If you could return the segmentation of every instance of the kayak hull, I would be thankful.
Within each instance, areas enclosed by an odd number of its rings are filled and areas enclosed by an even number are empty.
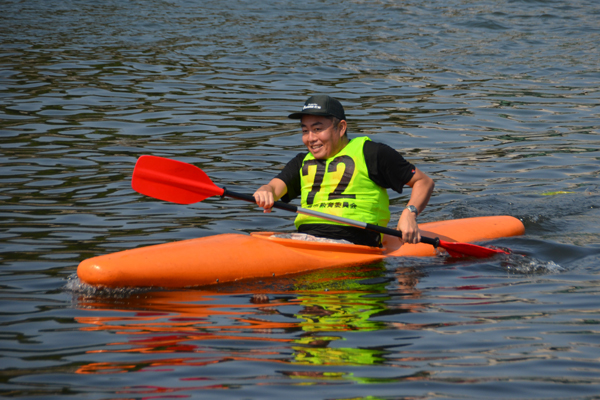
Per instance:
[[[224,234],[150,246],[94,257],[83,261],[78,265],[77,274],[81,281],[94,286],[117,287],[157,287],[174,288],[202,286],[245,279],[286,275],[324,268],[372,263],[388,257],[411,256],[435,256],[437,251],[430,244],[403,244],[399,238],[384,236],[384,248],[377,248],[348,244],[312,242],[270,237],[272,232],[247,234]],[[518,219],[507,216],[471,218],[420,224],[423,236],[436,237],[449,242],[473,242],[524,234],[523,224]]]

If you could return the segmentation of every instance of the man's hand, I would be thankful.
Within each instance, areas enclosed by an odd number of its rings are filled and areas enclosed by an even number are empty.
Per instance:
[[[272,209],[274,202],[274,197],[273,188],[269,185],[264,185],[259,187],[253,195],[256,201],[256,204],[264,209],[264,213],[270,213]]]
[[[412,188],[411,198],[410,196],[409,204],[415,206],[419,214],[423,211],[428,203],[434,188],[434,181],[421,171],[415,168],[415,173],[412,179],[406,184]],[[397,228],[402,232],[402,237],[405,243],[411,243],[415,244],[420,242],[421,237],[417,222],[417,214],[405,208],[400,217]]]
[[[287,187],[283,181],[277,178],[273,178],[268,184],[259,187],[253,195],[256,201],[257,205],[263,208],[265,213],[270,213],[275,201],[279,200],[283,196],[287,193]]]
[[[405,209],[402,213],[398,222],[397,229],[402,232],[402,238],[405,243],[411,243],[415,244],[420,242],[421,237],[416,218],[415,214],[407,209]]]

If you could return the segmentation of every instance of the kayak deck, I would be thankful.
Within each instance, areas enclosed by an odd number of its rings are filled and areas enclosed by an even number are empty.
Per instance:
[[[404,244],[401,239],[385,235],[383,243],[385,247],[379,248],[348,244],[313,242],[272,237],[273,231],[248,234],[224,234],[150,246],[94,257],[81,262],[77,270],[78,277],[87,284],[110,287],[163,287],[167,288],[201,286],[253,278],[277,276],[324,268],[364,264],[378,261],[387,257],[408,256],[436,256],[436,248],[427,244]],[[518,219],[507,216],[495,216],[462,219],[419,224],[423,236],[436,237],[451,242],[473,242],[524,234],[523,224]]]

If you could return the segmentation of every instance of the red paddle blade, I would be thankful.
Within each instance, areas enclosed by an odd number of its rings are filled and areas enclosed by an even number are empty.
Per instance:
[[[487,248],[487,247],[480,246],[467,243],[458,243],[443,241],[440,240],[439,246],[443,248],[453,257],[463,257],[468,256],[477,257],[481,258],[490,257],[497,254],[511,254],[503,250]]]
[[[215,185],[206,174],[200,168],[183,162],[155,156],[145,155],[139,158],[134,169],[132,180],[132,188],[139,193],[161,200],[182,204],[190,204],[202,201],[209,197],[223,194],[225,190]]]

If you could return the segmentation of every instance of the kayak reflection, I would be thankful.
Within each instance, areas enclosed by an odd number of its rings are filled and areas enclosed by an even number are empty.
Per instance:
[[[419,299],[420,293],[415,289],[418,273],[409,267],[400,277],[397,283],[386,277],[386,268],[382,262],[371,266],[319,271],[285,280],[247,282],[242,286],[212,287],[207,291],[189,290],[144,292],[122,297],[79,295],[76,301],[78,307],[102,315],[77,317],[81,331],[106,333],[120,337],[87,352],[95,360],[78,368],[77,372],[84,374],[101,374],[154,371],[158,368],[195,367],[234,361],[271,362],[293,365],[368,365],[386,362],[385,351],[357,346],[341,346],[349,332],[383,330],[397,328],[375,317],[421,311],[418,303],[390,305],[389,285],[393,285],[408,299]],[[294,376],[294,372],[286,371],[287,375]]]

